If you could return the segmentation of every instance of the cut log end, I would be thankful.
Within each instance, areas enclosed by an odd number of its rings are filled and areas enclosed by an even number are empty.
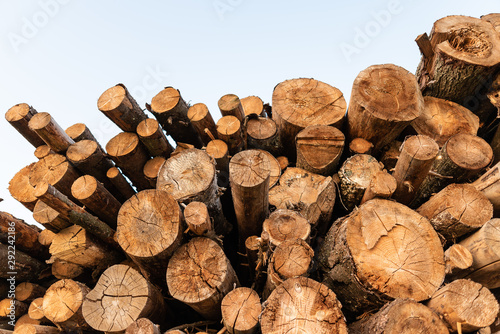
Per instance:
[[[245,115],[241,102],[238,96],[232,94],[228,94],[221,97],[218,102],[218,106],[223,116],[227,116],[231,115],[237,118],[242,123]]]
[[[223,322],[229,333],[240,334],[253,334],[258,330],[259,322],[259,318],[262,309],[259,296],[253,289],[242,287],[229,292],[223,299],[221,305],[221,310]]]
[[[270,243],[274,246],[278,246],[283,242],[287,240],[292,240],[301,239],[307,242],[309,241],[311,231],[311,227],[308,221],[300,214],[291,210],[280,209],[273,212],[263,223],[263,231],[268,233]]]
[[[250,96],[243,98],[240,100],[244,111],[245,116],[252,115],[263,116],[264,110],[263,112],[264,108],[263,102],[259,97],[255,96]]]
[[[212,222],[205,204],[201,202],[195,201],[190,203],[186,206],[184,210],[184,214],[185,220],[190,230],[197,235],[201,236],[205,234],[213,229]]]
[[[353,138],[349,144],[349,151],[350,151],[352,155],[357,154],[370,154],[372,153],[373,145],[372,143],[362,138]]]

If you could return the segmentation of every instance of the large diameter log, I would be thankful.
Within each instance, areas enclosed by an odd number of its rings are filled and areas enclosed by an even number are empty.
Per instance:
[[[179,142],[191,144],[198,148],[201,148],[202,143],[195,129],[191,123],[188,116],[188,105],[181,96],[179,90],[172,87],[167,87],[154,96],[150,106],[150,110],[159,122],[163,128],[176,142]]]
[[[169,157],[173,150],[173,149],[164,133],[159,124],[157,120],[153,119],[144,119],[137,127],[137,133],[139,138],[146,148],[149,153],[149,155],[153,157],[160,156],[167,158]]]
[[[253,115],[265,117],[264,106],[263,101],[257,96],[250,96],[240,99],[241,105],[242,105],[245,116]]]
[[[89,175],[84,175],[79,178],[73,183],[71,191],[73,196],[89,209],[103,221],[107,223],[111,228],[116,228],[116,221],[119,210],[121,206],[120,202],[95,178]]]
[[[32,130],[29,126],[29,122],[31,119],[38,112],[32,107],[25,103],[16,104],[16,105],[12,107],[6,112],[5,117],[8,122],[31,144],[35,147],[37,147],[45,144],[45,142],[40,138],[38,134]]]
[[[493,158],[493,153],[489,144],[481,138],[473,135],[463,133],[459,133],[448,140],[442,148],[431,169],[433,175],[428,175],[417,192],[411,206],[418,206],[428,199],[431,195],[438,192],[446,186],[452,183],[460,183],[466,181],[480,173],[490,164]]]
[[[79,331],[90,328],[83,317],[82,310],[82,305],[86,296],[90,290],[87,286],[82,283],[68,279],[63,280],[60,280],[50,286],[47,290],[43,298],[42,308],[45,317],[56,325],[61,329],[65,331]]]
[[[340,180],[340,191],[342,203],[347,210],[352,210],[355,206],[359,204],[375,173],[382,170],[382,165],[372,156],[364,154],[357,154],[347,159],[343,164],[338,173]]]
[[[397,186],[397,182],[395,178],[384,170],[382,171],[378,171],[374,173],[367,188],[366,189],[360,203],[361,204],[365,203],[365,202],[374,198],[380,198],[385,199],[389,198],[393,195],[396,190]]]
[[[212,135],[216,135],[216,126],[214,121],[206,105],[202,103],[197,103],[190,107],[187,115],[193,126],[197,132],[200,138],[204,145],[206,145],[212,140],[205,130],[208,130]]]
[[[434,293],[431,299],[427,302],[427,306],[436,312],[446,323],[451,332],[456,332],[460,326],[462,333],[468,333],[490,325],[494,322],[499,311],[499,305],[493,294],[485,287],[470,280],[458,279],[444,286]]]
[[[37,298],[41,297],[45,294],[46,290],[47,289],[37,284],[28,282],[23,282],[16,286],[15,293],[17,301],[18,300],[24,302],[30,302]]]
[[[0,301],[0,318],[6,318],[10,316],[10,315],[14,315],[16,319],[26,313],[28,309],[28,305],[27,304],[14,299],[6,298]]]
[[[493,217],[493,206],[483,194],[472,186],[467,184],[451,184],[433,196],[425,203],[416,210],[419,213],[428,219],[436,230],[448,241],[453,242],[460,237],[464,235],[480,228]]]
[[[214,241],[209,238],[198,237],[190,240],[187,244],[182,245],[174,254],[169,262],[166,277],[168,288],[171,295],[176,299],[188,305],[204,317],[208,319],[216,319],[220,318],[221,312],[221,304],[222,300],[227,293],[232,290],[234,285],[240,285],[235,272],[221,247]]]
[[[443,321],[430,309],[424,305],[408,299],[397,299],[383,307],[376,313],[370,316],[364,318],[349,325],[349,330],[351,333],[364,334],[387,334],[389,333],[396,334],[431,333],[440,334],[448,334],[449,330]]]
[[[150,160],[148,160],[144,166],[143,171],[144,175],[149,182],[152,187],[156,189],[157,179],[159,171],[166,160],[165,158],[161,156],[157,156]]]
[[[34,154],[37,159],[42,159],[48,155],[51,154],[56,153],[50,149],[52,148],[45,144],[43,145],[39,146],[35,149]]]
[[[278,129],[275,121],[269,118],[261,117],[256,118],[249,118],[246,124],[246,134],[247,144],[248,148],[253,149],[260,149],[268,151],[276,156],[282,152]]]
[[[152,321],[146,318],[139,318],[126,328],[125,334],[161,334],[161,332],[159,326],[154,324]]]
[[[11,196],[25,206],[28,210],[33,211],[35,207],[37,200],[33,193],[34,193],[34,187],[30,184],[29,179],[29,174],[36,163],[33,163],[23,168],[18,172],[14,176],[10,181],[8,189]]]
[[[14,330],[14,333],[19,334],[57,334],[62,332],[59,328],[51,326],[40,325],[32,324],[24,324]]]
[[[145,317],[156,323],[163,323],[165,316],[165,305],[163,299],[159,290],[145,279],[138,271],[126,265],[118,264],[107,269],[100,277],[94,289],[89,292],[86,297],[82,307],[83,315],[86,321],[93,329],[110,333],[119,333],[124,331],[137,319]]]
[[[230,161],[229,170],[231,190],[238,227],[238,235],[242,244],[250,235],[260,235],[262,229],[262,225],[269,213],[269,204],[268,195],[269,191],[270,163],[266,155],[259,151],[255,150],[246,150],[235,155]]]
[[[406,139],[401,147],[401,150],[398,161],[395,166],[395,170],[393,175],[397,183],[397,187],[393,197],[399,202],[407,205],[412,201],[417,191],[428,174],[434,161],[438,155],[439,151],[439,146],[432,138],[424,135],[412,136]]]
[[[223,299],[221,305],[222,321],[228,333],[233,334],[253,334],[257,332],[259,328],[259,319],[262,309],[259,296],[256,291],[246,287],[241,287],[233,290],[226,295]]]
[[[14,247],[6,245],[0,243],[0,258],[5,260],[6,264],[1,266],[0,267],[0,278],[9,278],[16,277],[14,278],[21,281],[36,280],[42,277],[47,267],[44,263],[34,258],[19,250],[16,251]]]
[[[324,285],[311,279],[303,277],[287,279],[282,285],[272,292],[266,303],[260,320],[262,334],[297,333],[314,333],[323,334],[330,333],[347,334],[347,329],[346,322],[341,310],[342,306],[336,297],[335,293]]]
[[[469,250],[465,247],[459,244],[454,244],[448,248],[444,253],[445,259],[445,269],[446,275],[453,276],[458,271],[464,270],[472,266],[473,262],[473,257]]]
[[[414,120],[411,124],[418,134],[427,136],[435,140],[439,147],[443,146],[449,138],[458,133],[467,133],[476,136],[479,128],[479,118],[468,109],[454,102],[449,101],[429,96],[424,96],[424,100],[425,106],[420,116]]]
[[[146,278],[151,278],[157,282],[164,282],[165,274],[168,260],[181,243],[183,235],[183,216],[178,203],[170,194],[161,190],[145,190],[138,193],[125,202],[119,211],[116,238],[120,246],[133,261],[140,267],[143,274]]]
[[[206,204],[211,217],[214,219],[214,227],[217,234],[227,234],[231,228],[224,216],[218,190],[216,172],[213,159],[204,151],[192,148],[183,151],[168,159],[163,165],[158,174],[157,185],[157,189],[165,191],[173,196],[178,202],[187,204],[193,201],[198,201]]]
[[[40,200],[37,200],[35,207],[33,211],[33,218],[47,229],[53,232],[58,232],[61,230],[70,226],[69,217],[64,218],[60,213],[49,206],[44,202]]]
[[[117,167],[112,167],[107,170],[106,175],[106,176],[123,197],[125,200],[128,199],[136,193],[136,192],[125,178],[124,176]]]
[[[409,298],[420,301],[430,298],[443,282],[445,274],[444,253],[438,236],[427,219],[400,203],[382,199],[374,199],[362,205],[349,216],[336,221],[327,234],[318,252],[318,259],[322,269],[326,274],[324,283],[334,290],[345,308],[353,315],[358,315],[367,310],[380,307],[387,301],[397,298]]]
[[[269,234],[269,241],[272,246],[275,247],[288,240],[293,241],[297,239],[300,239],[306,242],[310,242],[311,226],[306,218],[305,218],[299,213],[295,211],[284,209],[278,209],[270,214],[268,218],[263,221],[263,231]]]
[[[148,181],[144,176],[143,172],[143,168],[146,162],[150,159],[149,155],[137,136],[137,134],[129,132],[122,132],[109,141],[106,146],[106,150],[111,158],[116,164],[131,181],[136,188],[140,190],[151,188],[151,187]]]
[[[217,137],[227,143],[230,154],[234,155],[243,149],[243,144],[244,146],[242,135],[241,121],[237,117],[230,115],[223,117],[219,119],[216,125],[217,129]]]
[[[117,84],[117,85],[106,90],[99,98],[97,104],[99,110],[122,130],[126,132],[134,132],[141,121],[147,118],[147,117],[133,97],[130,94],[126,87],[122,84]]]
[[[97,142],[97,140],[88,127],[83,123],[76,123],[65,130],[66,134],[72,139],[76,142],[83,140],[91,140]]]
[[[333,175],[336,170],[344,148],[345,136],[341,131],[334,127],[323,125],[314,125],[307,127],[298,133],[295,140],[297,151],[297,161],[296,166],[311,172],[327,176]]]
[[[29,122],[29,128],[38,134],[38,135],[54,152],[64,154],[70,145],[74,143],[73,139],[67,135],[64,131],[50,114],[45,112],[41,112],[34,115]]]
[[[302,78],[297,79],[287,80],[279,84],[274,88],[272,100],[273,112],[273,120],[277,123],[280,139],[286,156],[294,161],[296,153],[295,140],[295,136],[302,130],[310,125],[329,125],[341,128],[344,119],[347,105],[341,91],[325,83],[312,79]]]
[[[372,143],[376,152],[395,139],[404,129],[408,125],[420,115],[424,107],[424,101],[414,75],[401,67],[392,64],[372,65],[359,73],[354,82],[347,115],[348,125],[347,135],[350,139],[363,138]]]
[[[218,104],[219,109],[223,117],[231,115],[237,118],[241,122],[243,122],[245,115],[241,102],[238,96],[231,94],[226,94],[219,99]]]

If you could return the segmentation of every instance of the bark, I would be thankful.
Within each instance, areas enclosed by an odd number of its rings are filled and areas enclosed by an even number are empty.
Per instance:
[[[37,298],[42,297],[44,296],[46,289],[38,284],[26,282],[23,282],[16,286],[15,292],[17,300],[23,302],[30,302]]]
[[[206,153],[215,160],[216,168],[219,173],[218,178],[218,185],[226,188],[229,184],[229,163],[230,159],[229,156],[229,152],[227,144],[223,140],[216,139],[209,142],[206,147]]]
[[[45,227],[46,229],[56,233],[65,228],[69,227],[71,224],[69,221],[69,217],[63,218],[61,214],[41,200],[37,200],[35,207],[33,211],[33,218],[39,223]]]
[[[42,278],[45,274],[47,267],[44,263],[39,260],[34,258],[19,250],[15,250],[12,245],[5,245],[0,243],[0,258],[7,260],[5,265],[0,266],[0,278],[9,278],[15,275],[15,278],[20,281],[36,280]],[[15,256],[15,262],[12,262],[14,258]]]
[[[260,149],[268,151],[275,156],[281,155],[282,149],[281,144],[276,124],[273,119],[262,117],[255,117],[255,116],[246,120],[246,139],[248,148],[253,149]]]
[[[106,171],[106,176],[113,185],[119,192],[122,195],[120,199],[123,198],[126,200],[133,196],[136,192],[125,178],[124,176],[117,167],[111,167]]]
[[[214,121],[206,105],[202,103],[198,103],[191,106],[188,110],[188,117],[199,136],[204,146],[206,146],[212,139],[207,133],[206,130],[210,131],[211,134],[216,134],[216,126]]]
[[[14,330],[16,333],[23,334],[57,334],[62,332],[59,328],[51,326],[38,325],[32,324],[25,324]]]
[[[159,171],[166,160],[165,158],[161,156],[157,156],[150,160],[148,160],[144,166],[143,171],[144,175],[149,182],[151,186],[151,187],[156,188],[157,180],[157,178]]]
[[[52,264],[51,268],[52,272],[52,275],[58,279],[76,279],[80,277],[85,271],[85,267],[69,262],[64,261],[56,258]]]
[[[34,131],[53,151],[57,153],[64,154],[70,145],[75,143],[72,138],[67,135],[64,131],[50,114],[45,112],[41,112],[34,115],[29,122],[30,129]]]
[[[245,113],[239,97],[233,94],[228,94],[221,97],[218,102],[218,106],[221,113],[223,117],[230,115],[236,117],[242,124],[245,117]]]
[[[37,133],[30,129],[28,124],[32,117],[37,114],[37,111],[32,107],[25,103],[21,103],[16,105],[12,107],[6,112],[5,117],[8,122],[31,144],[35,147],[38,147],[46,143],[39,137]]]
[[[264,111],[264,105],[262,100],[257,96],[250,96],[240,99],[241,105],[242,105],[245,116],[254,115],[265,117],[266,115]]]
[[[65,129],[65,133],[75,142],[77,142],[83,140],[89,140],[97,142],[97,140],[88,127],[83,123],[77,123]]]
[[[222,140],[227,144],[230,155],[234,155],[242,150],[244,143],[243,143],[241,123],[236,116],[229,115],[223,117],[219,119],[216,126],[217,128],[217,137]]]
[[[240,287],[229,292],[223,299],[221,305],[222,321],[228,333],[233,334],[253,334],[257,332],[259,328],[259,319],[262,309],[259,296],[256,291],[246,287]]]
[[[362,204],[374,198],[388,199],[393,195],[396,190],[397,186],[397,182],[395,178],[384,170],[382,171],[378,171],[374,173],[367,188],[366,189],[362,198],[360,204]]]
[[[263,227],[263,231],[268,233],[270,245],[276,247],[286,241],[293,241],[297,239],[300,239],[306,242],[310,242],[311,230],[311,226],[307,219],[305,218],[299,213],[295,211],[284,209],[279,209],[270,214],[268,218],[264,220]]]
[[[164,133],[159,124],[157,120],[153,119],[145,119],[138,125],[136,130],[140,140],[147,150],[150,156],[154,157],[161,156],[168,158],[172,154],[173,149]]]
[[[29,175],[35,164],[33,163],[23,168],[18,172],[14,176],[10,181],[8,189],[11,196],[27,208],[28,210],[33,211],[35,207],[37,200],[33,193],[34,193],[34,187],[30,184],[29,179]]]

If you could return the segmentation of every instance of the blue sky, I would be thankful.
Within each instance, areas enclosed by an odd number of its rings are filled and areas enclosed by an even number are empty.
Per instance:
[[[500,10],[499,1],[417,1],[413,0],[367,1],[294,1],[230,0],[138,1],[88,1],[66,0],[14,1],[2,0],[0,4],[0,109],[4,113],[13,105],[24,101],[38,110],[51,113],[63,129],[77,122],[85,122],[104,146],[108,140],[120,131],[96,109],[97,99],[104,90],[120,82],[125,84],[142,106],[165,86],[177,87],[186,101],[206,103],[215,119],[220,117],[216,102],[223,94],[234,93],[241,97],[256,95],[270,103],[274,86],[283,80],[300,77],[311,77],[340,88],[348,101],[352,83],[360,71],[373,64],[393,63],[414,72],[421,56],[413,39],[422,32],[430,32],[433,22],[444,16],[457,14],[477,17]],[[30,212],[11,198],[7,190],[9,181],[19,169],[36,160],[33,148],[3,118],[0,122],[0,199],[0,208],[33,223]]]

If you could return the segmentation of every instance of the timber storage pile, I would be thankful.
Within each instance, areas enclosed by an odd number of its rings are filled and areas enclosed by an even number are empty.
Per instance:
[[[167,87],[154,96],[143,111],[122,83],[108,89],[98,98],[97,108],[122,130],[107,143],[99,143],[82,122],[63,129],[51,115],[24,103],[11,107],[4,116],[35,148],[36,161],[14,174],[9,186],[10,194],[32,212],[34,219],[46,228],[42,230],[0,211],[0,329],[0,334],[17,333],[47,334],[58,333],[264,333],[498,333],[500,285],[500,85],[500,13],[481,17],[451,16],[436,21],[430,34],[422,34],[415,39],[423,56],[415,74],[393,64],[374,65],[362,71],[354,81],[349,104],[337,88],[317,80],[304,78],[287,80],[274,87],[271,106],[255,96],[240,98],[232,93],[219,98],[218,106],[223,117],[217,120],[204,103],[188,104],[177,88]]]

